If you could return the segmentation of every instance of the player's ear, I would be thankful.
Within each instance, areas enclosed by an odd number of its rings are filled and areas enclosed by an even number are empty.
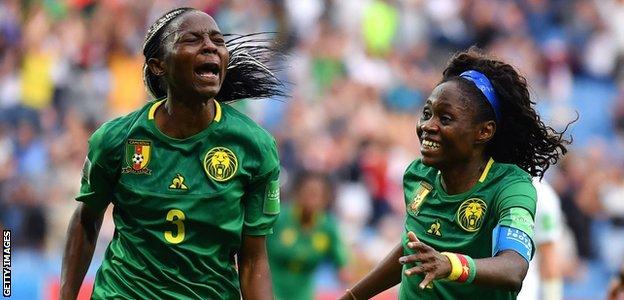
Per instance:
[[[157,76],[161,76],[165,74],[166,69],[164,61],[156,58],[149,58],[147,62],[148,66],[150,72]]]
[[[489,121],[483,122],[477,126],[476,138],[475,140],[477,144],[484,144],[488,142],[488,141],[492,139],[496,131],[496,124],[494,121],[490,120]]]

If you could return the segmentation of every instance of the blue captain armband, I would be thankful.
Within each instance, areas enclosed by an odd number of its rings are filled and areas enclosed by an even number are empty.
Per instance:
[[[500,252],[507,250],[512,250],[518,253],[528,262],[531,260],[533,251],[533,242],[530,236],[522,230],[507,226],[497,225],[492,232],[492,257],[496,256]]]

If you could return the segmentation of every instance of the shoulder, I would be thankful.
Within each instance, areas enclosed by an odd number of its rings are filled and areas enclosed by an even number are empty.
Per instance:
[[[526,192],[535,195],[535,188],[533,185],[531,176],[528,173],[517,166],[512,164],[500,163],[496,162],[492,167],[491,172],[492,176],[490,180],[491,184],[500,192],[508,192],[512,191],[519,192]]]
[[[491,172],[495,173],[494,176],[500,177],[504,182],[521,181],[531,183],[532,179],[529,173],[528,173],[516,165],[512,164],[496,162],[492,167]]]
[[[534,213],[537,199],[536,191],[531,177],[528,173],[517,166],[512,164],[496,163],[493,167],[492,173],[494,173],[491,180],[493,186],[496,191],[498,203],[501,207],[521,206],[527,209],[532,213]]]
[[[538,203],[537,209],[537,213],[545,215],[559,214],[560,209],[560,198],[552,187],[544,180],[539,181],[538,177],[533,179],[533,184],[536,190],[537,199]]]
[[[104,153],[108,153],[114,149],[118,149],[121,144],[123,144],[131,126],[135,123],[138,118],[142,113],[144,109],[140,109],[127,115],[115,118],[104,123],[93,133],[89,139],[89,147],[98,149]]]
[[[269,148],[275,147],[275,139],[271,134],[246,115],[242,113],[228,104],[222,103],[218,103],[221,107],[224,118],[228,119],[227,121],[230,126],[235,126],[235,128],[230,128],[241,135],[250,139],[258,146],[262,148],[268,147]]]
[[[540,180],[539,178],[534,178],[532,182],[536,190],[537,196],[540,202],[545,204],[556,203],[560,202],[559,197],[551,185],[544,180]]]
[[[432,167],[427,166],[421,161],[423,160],[419,158],[410,163],[406,169],[404,176],[404,180],[415,179],[428,179],[433,182],[438,172],[438,170]]]

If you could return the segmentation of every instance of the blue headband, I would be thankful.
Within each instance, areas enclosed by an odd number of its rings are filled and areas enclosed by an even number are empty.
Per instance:
[[[493,109],[495,114],[496,122],[500,122],[501,118],[501,114],[499,101],[493,86],[488,78],[483,74],[475,70],[469,70],[462,72],[459,76],[468,80],[474,83],[478,89],[482,92]]]

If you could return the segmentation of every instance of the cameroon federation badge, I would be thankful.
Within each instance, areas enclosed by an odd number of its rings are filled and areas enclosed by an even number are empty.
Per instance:
[[[460,206],[457,212],[457,221],[461,228],[469,232],[475,232],[479,230],[483,222],[487,207],[486,203],[482,200],[477,198],[471,198],[464,201]]]
[[[223,182],[232,178],[235,174],[237,170],[238,164],[236,156],[230,149],[223,147],[214,147],[207,152],[204,158],[203,163],[204,169],[207,175],[212,179],[219,182]]]
[[[151,155],[151,142],[147,140],[142,140],[128,139],[126,146],[126,162],[128,165],[122,169],[122,173],[127,173],[144,174],[149,175],[151,174],[151,170],[147,168],[150,161]]]
[[[426,196],[430,193],[433,188],[429,183],[422,181],[421,181],[415,193],[415,195],[408,207],[408,209],[412,212],[416,214],[418,213],[419,209],[423,202]]]

